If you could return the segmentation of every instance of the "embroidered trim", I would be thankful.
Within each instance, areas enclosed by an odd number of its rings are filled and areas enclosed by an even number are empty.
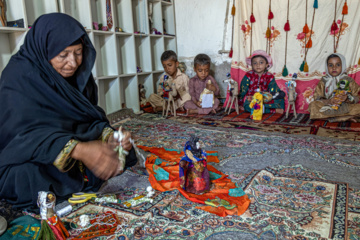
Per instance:
[[[105,127],[102,132],[102,134],[101,138],[102,142],[108,142],[108,140],[113,133],[114,131],[113,129],[109,127]]]
[[[76,162],[77,161],[69,156],[79,141],[72,139],[70,139],[58,155],[53,164],[56,168],[58,168],[61,172],[65,172],[69,171],[75,164]]]

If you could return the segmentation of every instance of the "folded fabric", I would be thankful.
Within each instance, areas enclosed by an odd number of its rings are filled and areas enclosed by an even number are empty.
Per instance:
[[[196,208],[213,213],[223,217],[230,215],[242,215],[247,209],[249,207],[250,201],[248,197],[242,189],[237,187],[226,175],[219,171],[214,167],[208,164],[207,165],[210,177],[211,185],[210,191],[199,195],[187,192],[180,187],[179,170],[179,161],[184,156],[184,152],[172,149],[157,148],[153,147],[138,146],[139,148],[152,153],[147,159],[145,164],[146,168],[149,173],[149,180],[153,188],[160,191],[178,190],[183,196],[191,201],[203,204],[205,205]],[[215,151],[207,151],[207,161],[218,163],[217,152]]]

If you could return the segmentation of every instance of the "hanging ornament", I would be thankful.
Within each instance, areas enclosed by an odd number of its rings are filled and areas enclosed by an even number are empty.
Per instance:
[[[290,31],[290,27],[289,20],[287,20],[286,24],[285,22],[284,30],[286,31]]]
[[[233,54],[233,49],[231,48],[229,53],[229,57],[232,58]]]
[[[286,66],[285,64],[282,72],[282,76],[284,77],[288,76],[289,72],[288,74],[288,70]]]
[[[270,39],[269,38],[271,37],[271,31],[269,27],[268,26],[266,33],[266,38]]]
[[[304,66],[304,70],[303,71],[305,72],[309,72],[309,68],[307,62],[305,62]]]
[[[318,0],[314,0],[313,8],[316,8],[317,10],[318,6]]]
[[[338,27],[334,19],[332,26],[331,27],[331,32],[334,32],[334,34],[337,29],[338,31]]]
[[[274,18],[273,11],[272,13],[271,9],[269,9],[268,19],[270,20]]]
[[[234,16],[235,16],[235,12],[236,10],[234,2],[233,4],[231,12],[231,15]]]
[[[304,69],[305,61],[303,61],[299,69],[300,71],[304,71]]]
[[[359,66],[360,64],[360,59],[359,57],[358,64]]]
[[[307,24],[307,22],[303,28],[303,33],[304,33],[306,34],[310,32],[309,28]]]
[[[342,12],[343,15],[347,15],[348,13],[348,9],[347,2],[345,1]]]
[[[311,48],[312,46],[312,42],[311,37],[310,37],[305,47],[307,48]]]
[[[253,23],[256,21],[253,13],[252,13],[250,17],[250,22]]]

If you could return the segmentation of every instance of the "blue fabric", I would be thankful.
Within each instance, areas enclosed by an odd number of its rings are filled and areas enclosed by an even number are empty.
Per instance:
[[[2,73],[0,81],[0,192],[0,197],[19,207],[25,207],[36,204],[37,192],[51,190],[58,196],[64,196],[80,190],[84,187],[81,173],[77,170],[61,173],[52,165],[57,156],[68,141],[74,139],[81,141],[88,141],[98,139],[101,135],[103,127],[110,126],[103,110],[97,106],[97,88],[91,72],[95,61],[96,52],[83,26],[75,19],[65,14],[57,13],[51,13],[39,17],[28,32],[20,49],[11,59]],[[83,62],[71,79],[64,79],[51,65],[49,61],[70,45],[81,38],[83,45]],[[99,187],[101,183],[100,179],[93,178],[93,186]]]
[[[218,174],[211,171],[209,171],[210,180],[215,180],[221,177],[222,176]]]
[[[229,195],[235,197],[240,197],[246,194],[245,193],[243,190],[244,189],[239,188],[235,188],[233,189],[229,189]]]
[[[154,165],[153,169],[156,174],[154,175],[157,181],[165,180],[169,180],[169,173],[162,168],[158,166],[154,167],[156,166]]]

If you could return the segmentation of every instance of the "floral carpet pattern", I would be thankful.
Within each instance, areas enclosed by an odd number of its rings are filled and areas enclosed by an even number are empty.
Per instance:
[[[81,236],[82,229],[76,224],[79,220],[79,216],[86,213],[92,218],[100,218],[104,215],[115,214],[120,223],[117,229],[112,230],[110,239],[226,239],[276,239],[305,239],[309,240],[342,239],[356,239],[360,230],[359,217],[351,213],[346,223],[346,209],[352,204],[347,205],[346,195],[349,190],[346,184],[331,182],[324,179],[321,173],[304,168],[300,165],[290,167],[285,166],[252,171],[249,175],[237,174],[230,174],[229,178],[243,188],[253,202],[243,216],[232,216],[222,217],[197,209],[200,204],[194,203],[188,200],[177,191],[157,192],[152,203],[148,202],[132,208],[126,208],[119,204],[110,203],[104,204],[86,203],[78,205],[72,213],[62,219],[71,226],[71,236],[75,238]],[[144,193],[144,189],[129,188],[123,190],[123,194],[118,194],[117,198],[122,202]],[[353,206],[359,206],[359,192],[351,191],[349,195],[353,195]],[[93,235],[93,239],[102,239]]]

